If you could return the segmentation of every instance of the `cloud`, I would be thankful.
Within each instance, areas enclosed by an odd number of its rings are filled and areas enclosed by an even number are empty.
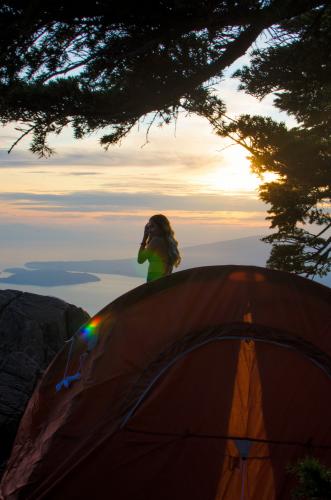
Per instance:
[[[24,174],[47,174],[48,176],[49,172],[50,171],[44,170],[29,170],[31,171],[27,170],[29,171],[24,171]]]
[[[89,171],[83,172],[85,171],[82,171],[78,172],[67,172],[67,175],[76,176],[87,176],[96,175],[100,175],[100,172],[93,172]]]
[[[214,161],[212,158],[204,157],[197,152],[192,154],[173,151],[160,150],[158,151],[146,150],[132,148],[128,149],[113,148],[107,151],[102,151],[92,152],[88,150],[84,151],[62,152],[55,154],[49,158],[38,158],[29,151],[15,150],[10,154],[4,149],[0,149],[0,168],[44,167],[65,166],[71,167],[76,165],[81,167],[85,166],[90,167],[166,167],[173,165],[186,168],[189,167],[195,169]]]
[[[79,212],[83,213],[94,212],[119,212],[130,209],[151,209],[160,211],[171,210],[178,210],[194,212],[217,212],[221,211],[234,212],[265,212],[267,206],[253,196],[243,195],[236,195],[230,196],[222,194],[199,194],[181,195],[144,192],[139,193],[96,191],[79,191],[63,194],[46,194],[19,192],[0,193],[0,200],[10,202],[22,210],[29,210],[57,212]]]

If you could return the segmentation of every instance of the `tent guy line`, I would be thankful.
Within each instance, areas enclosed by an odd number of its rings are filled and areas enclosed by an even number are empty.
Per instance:
[[[201,434],[187,432],[182,434],[143,430],[136,429],[126,426],[123,430],[123,432],[127,432],[140,434],[160,436],[171,437],[176,437],[182,439],[188,438],[189,439],[212,439],[240,441],[250,441],[256,443],[271,444],[289,446],[301,446],[307,448],[311,451],[315,448],[327,449],[331,449],[331,445],[317,444],[313,443],[310,441],[305,442],[291,441],[284,441],[269,439],[265,439],[253,438],[249,436],[241,436],[241,437],[229,435]],[[266,459],[271,457],[269,456],[251,456],[247,458],[254,459]]]

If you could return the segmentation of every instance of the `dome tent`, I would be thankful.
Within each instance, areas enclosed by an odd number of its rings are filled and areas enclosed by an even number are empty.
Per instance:
[[[1,487],[2,499],[76,499],[107,498],[117,500],[203,500],[244,498],[257,500],[286,499],[292,486],[287,467],[308,454],[312,454],[326,464],[331,466],[331,291],[326,287],[287,273],[246,266],[213,266],[190,269],[139,287],[124,295],[102,310],[56,358],[46,372],[29,403],[21,424]]]

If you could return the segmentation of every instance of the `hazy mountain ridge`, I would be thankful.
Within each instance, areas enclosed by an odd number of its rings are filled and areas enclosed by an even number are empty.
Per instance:
[[[181,248],[182,262],[178,270],[207,265],[243,264],[264,266],[269,252],[268,246],[260,241],[258,237],[247,237],[234,240],[229,240]],[[130,259],[89,260],[87,261],[45,261],[29,262],[25,264],[27,268],[33,269],[44,270],[70,271],[94,273],[117,274],[129,276],[145,276],[147,264],[143,265],[139,265],[135,257]]]
[[[270,250],[270,246],[260,241],[261,236],[248,237],[205,244],[187,247],[182,249],[182,261],[181,269],[205,265],[227,265],[231,264],[242,265],[250,265],[265,266]]]

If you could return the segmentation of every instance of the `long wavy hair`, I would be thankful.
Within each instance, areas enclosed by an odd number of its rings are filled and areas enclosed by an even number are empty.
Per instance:
[[[167,217],[162,214],[156,214],[149,219],[154,222],[161,229],[163,237],[165,238],[168,248],[168,253],[170,264],[173,266],[178,267],[181,261],[180,253],[178,247],[178,242],[175,237],[174,232]]]

